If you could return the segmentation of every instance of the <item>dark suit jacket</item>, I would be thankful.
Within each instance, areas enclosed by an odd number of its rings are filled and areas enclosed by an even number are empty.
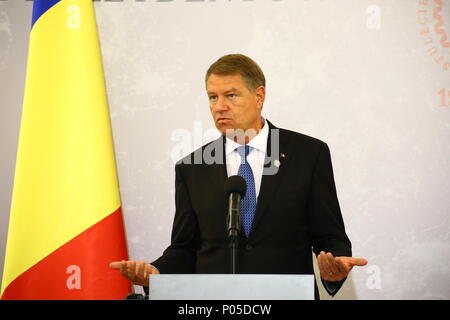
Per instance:
[[[316,255],[322,251],[331,252],[336,256],[351,256],[351,244],[345,232],[344,225],[337,197],[329,148],[326,144],[319,140],[296,132],[277,128],[269,122],[270,130],[267,149],[265,170],[278,169],[275,175],[263,175],[259,193],[253,227],[248,239],[244,235],[240,237],[237,253],[237,273],[260,274],[313,274],[312,250]],[[226,231],[227,201],[224,189],[227,172],[225,161],[224,138],[222,137],[197,150],[176,165],[176,209],[170,246],[166,249],[161,257],[152,263],[161,273],[230,273],[230,250]],[[273,138],[279,133],[279,152]],[[344,281],[336,284],[338,290]],[[316,299],[318,294],[316,285]]]

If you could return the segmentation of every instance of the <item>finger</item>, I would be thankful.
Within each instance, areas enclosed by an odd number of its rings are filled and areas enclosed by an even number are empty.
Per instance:
[[[326,253],[323,251],[321,251],[317,258],[323,263],[324,263],[326,257]]]
[[[151,279],[150,275],[154,273],[156,274],[157,273],[156,271],[151,264],[146,263],[145,266],[145,274],[146,274],[144,282],[143,281],[142,285],[147,287],[148,285],[149,287]]]
[[[126,261],[122,260],[121,262],[120,271],[124,277],[125,276],[128,280],[127,275],[128,277],[127,272],[127,265]]]
[[[328,265],[328,261],[327,261],[325,252],[322,251],[318,256],[317,260],[318,262],[319,269],[321,274],[321,277],[325,279],[326,281],[329,277],[329,273],[331,272]]]
[[[145,272],[145,262],[141,261],[139,261],[137,265],[136,274],[137,272],[137,281],[141,283],[143,283],[145,280],[146,275]]]
[[[156,271],[158,270],[151,265],[152,264],[147,264],[146,266],[147,274],[149,275],[153,274],[157,274],[160,273]]]
[[[317,256],[317,262],[319,266],[321,269],[324,268],[325,268],[323,260],[323,252],[320,252]]]
[[[342,261],[340,258],[341,257],[336,257],[335,260],[337,267],[341,273],[345,275],[345,277],[348,276],[349,271],[350,273],[350,268],[344,263]]]
[[[136,278],[136,262],[134,261],[128,261],[127,264],[127,277],[130,281],[134,282]]]
[[[366,259],[362,258],[351,258],[351,261],[354,265],[359,266],[364,266],[369,262]]]
[[[114,261],[116,262],[111,262],[109,265],[109,266],[111,269],[115,269],[120,270],[120,269],[122,262],[120,261]]]
[[[332,254],[333,253],[327,253],[326,255],[329,268],[330,272],[334,275],[339,275],[340,273],[340,272],[334,257]]]
[[[148,287],[150,279],[150,275],[153,273],[153,269],[151,265],[147,263],[144,263],[143,266],[143,285]]]
[[[339,257],[342,262],[349,265],[350,267],[357,266],[365,266],[368,262],[367,260],[362,258],[344,257]]]
[[[332,254],[333,253],[327,253],[327,257],[331,274],[329,274],[331,281],[340,281],[348,276],[348,272],[346,268],[342,268],[341,265],[343,263],[339,263],[336,259]]]

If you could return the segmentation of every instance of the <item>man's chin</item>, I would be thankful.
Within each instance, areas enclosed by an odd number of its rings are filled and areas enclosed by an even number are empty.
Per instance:
[[[219,130],[222,134],[224,136],[240,144],[245,144],[248,138],[245,133],[242,129],[236,129],[232,127],[227,127],[229,128],[222,128]]]
[[[226,136],[229,135],[233,135],[235,130],[233,126],[224,124],[216,124],[216,128],[220,131],[222,135]]]

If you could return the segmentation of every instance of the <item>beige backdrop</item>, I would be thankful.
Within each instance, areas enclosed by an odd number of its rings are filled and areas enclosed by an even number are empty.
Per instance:
[[[450,299],[450,199],[450,0],[340,0],[274,0],[160,1],[154,0],[113,2],[101,0],[95,3],[104,63],[130,257],[150,261],[159,256],[169,242],[174,208],[174,161],[217,135],[210,118],[203,80],[205,70],[217,58],[228,53],[244,53],[255,59],[265,72],[268,84],[264,115],[276,125],[317,137],[328,143],[331,149],[338,194],[348,234],[353,244],[354,255],[367,258],[369,266],[354,270],[336,299]],[[0,1],[0,280],[2,271],[20,122],[31,16],[32,2],[23,0]],[[322,299],[328,297],[321,288]]]

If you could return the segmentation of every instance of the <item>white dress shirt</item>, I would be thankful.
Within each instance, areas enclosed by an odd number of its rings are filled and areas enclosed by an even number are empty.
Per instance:
[[[269,130],[268,122],[261,118],[264,123],[262,128],[258,134],[253,139],[249,141],[248,146],[253,147],[247,158],[247,160],[253,172],[255,183],[255,187],[256,197],[258,198],[259,191],[260,189],[263,171],[267,145]],[[241,164],[241,157],[235,149],[242,145],[227,137],[225,147],[226,159],[227,173],[228,177],[236,175]]]

